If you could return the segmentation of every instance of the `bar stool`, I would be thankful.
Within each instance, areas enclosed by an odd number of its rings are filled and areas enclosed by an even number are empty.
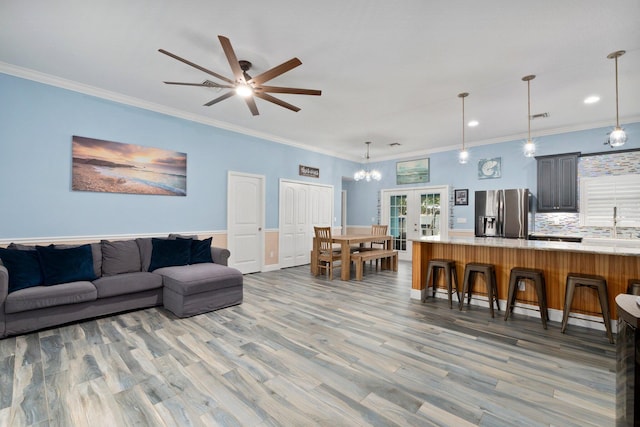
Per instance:
[[[452,308],[452,285],[455,281],[456,294],[459,304],[460,300],[458,281],[456,270],[456,264],[454,260],[440,259],[431,259],[428,264],[428,270],[426,284],[425,296],[422,301],[423,303],[426,299],[429,286],[431,283],[432,289],[432,297],[435,297],[436,291],[437,274],[440,269],[444,270],[450,308]],[[433,276],[433,283],[430,282]]]
[[[629,279],[628,281],[627,294],[631,294],[635,295],[640,296],[640,279]]]
[[[495,317],[494,313],[493,303],[494,301],[499,312],[498,294],[495,267],[493,264],[476,263],[466,263],[463,284],[462,299],[458,308],[462,310],[464,303],[464,297],[468,292],[468,299],[467,304],[470,305],[473,285],[477,274],[483,274],[486,282],[488,294],[489,306],[492,318]]]
[[[561,332],[564,333],[568,323],[569,314],[574,294],[575,288],[581,286],[588,287],[597,290],[603,318],[609,341],[612,345],[614,342],[611,327],[609,306],[608,301],[608,295],[606,279],[601,276],[577,273],[568,273],[566,281],[565,301],[564,306],[562,326]]]
[[[527,279],[532,280],[536,289],[539,309],[544,330],[547,329],[547,320],[549,320],[547,305],[545,279],[543,270],[520,267],[513,267],[510,272],[510,277],[507,304],[504,320],[507,321],[515,305],[517,287],[520,279]]]

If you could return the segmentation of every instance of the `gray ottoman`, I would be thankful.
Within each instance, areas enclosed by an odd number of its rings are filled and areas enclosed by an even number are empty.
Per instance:
[[[163,306],[179,317],[187,317],[242,303],[243,296],[243,277],[239,270],[222,265],[211,263],[204,263],[185,266],[166,267],[154,270],[154,272],[163,276]]]

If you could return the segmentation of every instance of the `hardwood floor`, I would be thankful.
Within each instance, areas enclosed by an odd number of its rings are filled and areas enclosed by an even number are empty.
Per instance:
[[[446,299],[430,299],[424,304],[409,299],[411,284],[411,264],[400,261],[399,272],[373,272],[367,264],[363,282],[346,282],[311,276],[307,266],[245,276],[244,304],[182,320],[159,308],[137,311],[0,340],[0,426],[311,426],[430,426],[434,425],[457,426],[614,426],[615,410],[615,346],[609,344],[604,333],[573,326],[561,335],[559,323],[550,322],[548,331],[543,329],[539,319],[516,315],[506,323],[500,313],[492,320],[486,307],[450,310]]]

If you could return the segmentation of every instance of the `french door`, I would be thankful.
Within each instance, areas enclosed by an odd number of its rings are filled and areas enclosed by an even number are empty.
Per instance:
[[[382,191],[382,223],[389,225],[389,232],[393,238],[393,248],[399,252],[399,258],[405,260],[411,260],[412,246],[411,241],[427,236],[437,236],[446,237],[448,232],[449,192],[447,185],[430,187],[407,189],[400,190],[396,189]]]

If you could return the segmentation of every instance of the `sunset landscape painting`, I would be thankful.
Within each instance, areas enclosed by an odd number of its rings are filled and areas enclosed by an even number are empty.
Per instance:
[[[156,148],[89,138],[78,136],[72,136],[72,190],[79,191],[157,195],[186,196],[187,162],[187,154],[183,153]]]

